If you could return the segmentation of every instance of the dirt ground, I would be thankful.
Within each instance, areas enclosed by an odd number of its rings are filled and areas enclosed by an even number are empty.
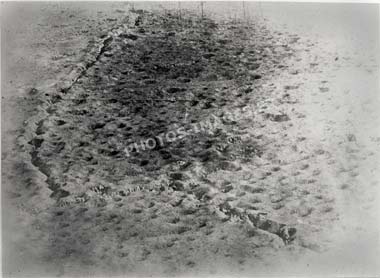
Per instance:
[[[23,123],[35,109],[35,105],[24,99],[32,87],[53,87],[61,77],[66,78],[83,56],[84,52],[91,41],[107,33],[112,27],[121,23],[125,15],[120,11],[125,11],[128,6],[122,3],[100,3],[88,5],[81,3],[6,3],[2,2],[1,7],[2,19],[1,30],[2,52],[1,56],[2,64],[1,100],[2,152],[2,179],[3,259],[4,273],[28,273],[37,275],[43,273],[42,263],[35,254],[40,252],[40,247],[28,246],[30,240],[25,232],[28,228],[33,218],[33,211],[17,208],[12,206],[5,192],[11,188],[23,194],[25,190],[25,185],[20,179],[17,164],[25,159],[15,146],[15,140],[23,131]],[[56,269],[52,268],[46,273],[56,273]]]
[[[378,212],[379,124],[379,43],[360,37],[330,39],[328,29],[310,32],[283,25],[285,20],[266,6],[256,15],[248,8],[250,20],[237,20],[233,13],[227,19],[211,15],[211,3],[202,19],[198,7],[190,12],[163,9],[156,5],[147,12],[123,3],[73,4],[56,3],[32,4],[2,3],[2,34],[2,171],[3,273],[15,276],[24,274],[58,276],[115,274],[146,275],[179,275],[286,274],[373,275],[380,272],[375,261],[379,254]],[[142,149],[141,144],[150,138],[155,147]],[[325,16],[333,23],[334,13]],[[176,138],[171,141],[167,136],[171,132]]]

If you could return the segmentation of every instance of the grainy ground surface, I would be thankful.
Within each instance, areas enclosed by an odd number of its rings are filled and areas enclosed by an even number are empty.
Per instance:
[[[9,217],[3,217],[5,242],[9,255],[4,257],[5,272],[59,275],[114,273],[149,275],[260,273],[342,273],[375,274],[378,237],[376,208],[379,158],[378,101],[378,58],[370,53],[365,57],[349,48],[335,49],[320,38],[293,32],[275,22],[254,19],[247,23],[207,16],[201,21],[198,13],[158,10],[153,13],[136,10],[130,14],[125,4],[99,4],[89,9],[81,4],[60,4],[56,3],[25,8],[24,4],[8,4],[6,15],[25,14],[19,25],[5,24],[1,34],[5,39],[2,90],[2,176],[4,201]],[[133,143],[173,131],[179,136],[178,127],[186,137],[162,144],[157,141],[154,149],[126,154],[123,149]],[[200,128],[199,124],[210,118],[216,120],[215,128]],[[362,250],[362,259],[351,255],[354,248]],[[338,256],[342,258],[331,265],[325,262]],[[283,232],[297,231],[294,240]],[[12,142],[18,136],[18,147]]]

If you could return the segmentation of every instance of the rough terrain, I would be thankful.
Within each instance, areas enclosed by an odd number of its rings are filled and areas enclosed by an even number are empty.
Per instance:
[[[26,92],[26,107],[32,107],[17,140],[18,145],[14,152],[23,154],[12,165],[16,169],[18,185],[5,189],[29,227],[28,233],[16,241],[27,249],[34,248],[35,257],[47,267],[45,271],[58,275],[113,273],[131,273],[135,275],[212,274],[275,272],[277,267],[317,256],[330,248],[345,227],[358,228],[354,216],[357,211],[351,196],[357,196],[354,185],[359,178],[369,181],[369,187],[359,189],[367,210],[373,210],[377,183],[373,167],[365,177],[366,160],[378,161],[375,149],[379,136],[373,124],[371,134],[365,129],[365,138],[345,126],[338,129],[342,134],[333,134],[331,130],[341,114],[337,113],[341,94],[347,94],[345,90],[330,84],[340,68],[356,67],[356,62],[329,52],[319,53],[316,42],[268,28],[263,22],[220,21],[188,12],[168,11],[151,13],[141,10],[134,10],[116,19],[106,20],[106,32],[92,36],[94,40],[79,40],[87,46],[75,46],[85,50],[61,78],[52,72],[53,85],[32,85]],[[368,73],[379,72],[375,59],[363,68]],[[154,148],[141,147],[151,137]],[[369,110],[369,117],[375,116],[375,110]],[[62,73],[58,62],[57,73]],[[327,105],[325,99],[335,104]]]

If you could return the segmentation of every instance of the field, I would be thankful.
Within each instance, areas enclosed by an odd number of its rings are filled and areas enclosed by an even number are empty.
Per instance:
[[[122,3],[99,3],[90,7],[84,3],[4,4],[4,42],[2,93],[2,150],[3,272],[9,275],[123,275],[140,276],[288,274],[372,275],[378,271],[375,260],[378,253],[378,175],[380,134],[378,84],[379,70],[377,52],[380,47],[368,30],[368,38],[346,25],[353,20],[334,22],[334,8],[324,17],[334,26],[343,25],[348,35],[331,39],[323,24],[309,36],[294,26],[281,26],[285,19],[269,4],[259,9],[251,3],[243,11],[238,5],[223,13],[209,3],[199,11],[199,3],[131,4]],[[346,15],[368,14],[366,24],[372,27],[377,18],[364,4],[359,12],[345,6]],[[318,8],[311,6],[297,13],[304,15]],[[313,13],[302,20],[313,20]]]

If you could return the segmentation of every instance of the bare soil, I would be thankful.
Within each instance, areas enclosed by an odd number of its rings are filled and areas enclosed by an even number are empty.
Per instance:
[[[165,275],[226,275],[236,273],[305,273],[318,269],[323,261],[353,247],[357,241],[361,248],[376,237],[377,166],[379,137],[376,83],[377,61],[373,57],[359,65],[354,56],[340,56],[314,41],[294,34],[277,31],[265,22],[246,22],[215,20],[189,12],[128,10],[120,2],[120,7],[99,5],[95,13],[85,9],[76,13],[70,8],[44,6],[38,11],[45,15],[37,25],[46,29],[47,36],[34,36],[12,41],[16,46],[13,58],[24,57],[26,52],[34,53],[27,68],[7,59],[2,111],[2,152],[3,205],[11,215],[3,219],[11,232],[3,232],[9,244],[5,249],[10,251],[3,263],[7,274],[91,275],[98,274]],[[358,273],[374,271],[377,248],[367,249],[368,258],[357,266]],[[347,82],[347,75],[366,80],[367,88],[357,87],[361,82]],[[155,147],[142,149],[141,142],[154,138]],[[29,69],[36,60],[47,64],[36,66],[36,72]],[[355,92],[359,89],[368,92],[365,99]],[[170,132],[176,136],[172,141],[166,137]],[[164,144],[156,136],[167,138]],[[63,23],[69,16],[70,25]],[[21,49],[23,39],[28,44]],[[17,138],[17,145],[10,140]],[[347,265],[348,257],[341,265]]]

